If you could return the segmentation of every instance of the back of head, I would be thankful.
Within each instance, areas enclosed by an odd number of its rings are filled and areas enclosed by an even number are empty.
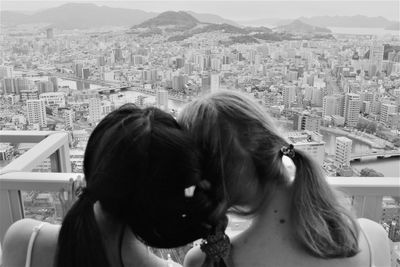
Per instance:
[[[213,214],[216,223],[224,217],[229,208],[241,215],[256,215],[262,206],[274,190],[279,186],[288,182],[287,173],[282,161],[282,155],[281,148],[290,146],[277,130],[272,120],[258,104],[241,94],[230,91],[221,91],[206,96],[191,103],[181,112],[178,120],[191,134],[204,156],[203,166],[205,179],[209,180],[215,199],[215,205],[219,205],[219,213]],[[295,155],[292,159],[296,167],[295,179],[292,186],[293,190],[293,196],[291,212],[298,240],[309,253],[318,257],[327,258],[353,256],[358,250],[358,228],[354,219],[338,202],[332,190],[326,181],[320,168],[303,152],[296,149]]]
[[[193,208],[195,199],[185,198],[184,189],[199,182],[200,178],[197,153],[189,137],[185,134],[172,116],[156,108],[139,109],[133,105],[126,105],[107,115],[96,127],[89,138],[84,159],[84,172],[87,186],[84,192],[68,213],[63,222],[59,237],[58,245],[57,266],[108,266],[101,237],[93,212],[93,203],[99,201],[104,211],[112,218],[128,226],[136,236],[150,246],[167,248],[184,245],[203,236],[203,231],[200,225],[202,212]]]

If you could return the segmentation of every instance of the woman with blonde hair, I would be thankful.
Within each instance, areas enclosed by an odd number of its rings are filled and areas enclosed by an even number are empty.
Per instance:
[[[216,208],[209,218],[213,226],[211,233],[202,245],[191,250],[186,257],[184,266],[306,266],[390,266],[389,242],[384,229],[376,223],[365,219],[355,219],[349,211],[341,205],[337,195],[327,182],[320,167],[305,153],[287,142],[277,129],[272,120],[260,106],[241,94],[228,91],[222,91],[217,93],[208,95],[191,103],[181,112],[178,121],[193,137],[203,156],[203,179],[208,182],[208,194]],[[231,240],[224,233],[227,223],[227,212],[252,218],[251,226]],[[295,165],[295,178],[291,180],[282,158],[289,157]]]

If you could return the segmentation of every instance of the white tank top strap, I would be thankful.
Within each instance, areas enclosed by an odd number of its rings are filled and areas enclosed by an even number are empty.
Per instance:
[[[367,243],[368,249],[369,249],[369,253],[370,257],[369,256],[370,262],[370,267],[376,267],[374,263],[374,259],[373,250],[372,244],[367,234],[368,231],[365,231],[367,230],[362,228],[364,227],[368,228],[368,224],[362,223],[359,224],[363,226],[361,227],[360,228],[361,232],[363,235]],[[359,222],[363,222],[361,221],[359,220]]]
[[[27,250],[25,267],[30,267],[31,265],[32,252],[34,244],[36,238],[39,233],[40,229],[45,225],[45,223],[41,223],[40,225],[34,227],[33,230],[33,231],[30,237]]]

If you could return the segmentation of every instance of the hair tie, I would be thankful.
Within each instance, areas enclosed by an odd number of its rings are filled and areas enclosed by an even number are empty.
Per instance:
[[[231,246],[229,237],[223,231],[219,230],[214,234],[208,235],[206,239],[202,241],[201,245],[200,246],[201,250],[209,257],[214,260],[217,260],[227,258],[230,253]]]
[[[293,158],[295,157],[295,153],[293,144],[289,144],[288,146],[282,146],[282,148],[280,150],[281,156],[285,155],[286,156],[291,157],[289,158]]]

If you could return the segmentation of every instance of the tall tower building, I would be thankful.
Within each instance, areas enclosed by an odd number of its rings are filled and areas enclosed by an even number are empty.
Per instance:
[[[335,160],[334,162],[335,166],[340,168],[344,166],[350,166],[350,159],[352,148],[352,140],[346,137],[336,137],[335,154]]]
[[[361,102],[360,97],[358,94],[348,93],[345,96],[345,103],[344,112],[345,124],[350,127],[354,127],[357,125],[359,117]]]
[[[375,76],[378,72],[382,72],[382,64],[384,52],[384,45],[380,44],[375,40],[372,44],[370,48],[369,61],[369,75],[371,76]]]
[[[381,107],[380,118],[380,122],[385,123],[388,121],[389,115],[390,114],[396,113],[397,106],[390,104],[382,104]]]
[[[296,88],[295,86],[287,85],[283,87],[283,100],[285,107],[290,107],[293,102],[295,102],[296,98]]]
[[[336,112],[336,97],[334,96],[325,96],[323,99],[323,117],[327,116],[338,115],[334,112]]]
[[[210,80],[211,88],[211,92],[215,92],[219,90],[220,86],[220,77],[219,73],[214,73],[212,74],[211,75],[211,82]]]
[[[67,128],[73,129],[73,125],[74,111],[70,109],[65,109],[64,112],[63,116],[65,124]]]
[[[100,121],[101,119],[101,115],[102,111],[101,106],[101,100],[98,98],[90,98],[89,101],[89,121],[92,123],[96,123]]]
[[[1,67],[0,65],[0,79],[5,78],[12,78],[13,76],[13,67],[11,66],[6,66],[2,65]]]
[[[157,89],[156,100],[157,107],[164,111],[168,112],[169,111],[168,106],[168,91],[164,89],[159,89],[158,91]]]
[[[320,117],[306,114],[297,114],[294,116],[293,123],[293,129],[298,131],[305,130],[319,132],[320,129],[321,119]]]
[[[54,29],[52,28],[47,28],[46,31],[46,35],[47,39],[51,39],[54,38]]]
[[[53,87],[53,92],[57,92],[58,90],[58,81],[57,77],[51,76],[47,79],[52,83]]]
[[[31,99],[26,101],[27,105],[27,111],[28,123],[31,124],[39,124],[41,128],[42,127],[46,127],[47,125],[47,118],[46,114],[45,101],[41,99]]]

